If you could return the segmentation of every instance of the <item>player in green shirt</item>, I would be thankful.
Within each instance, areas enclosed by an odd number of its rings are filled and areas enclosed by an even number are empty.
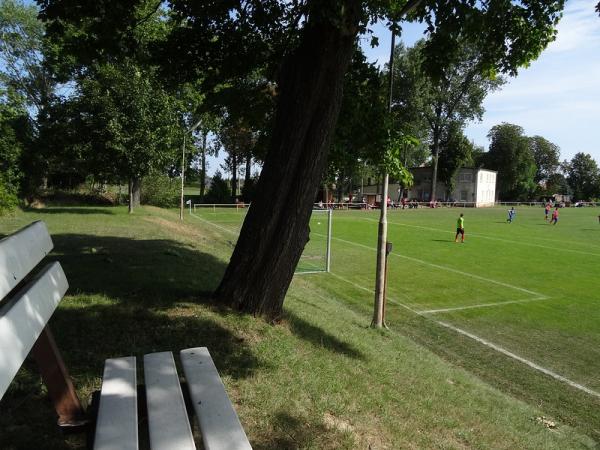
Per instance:
[[[459,241],[458,240],[459,235],[461,235],[461,242],[464,243],[464,220],[462,212],[457,220],[457,229],[455,238],[455,242]]]

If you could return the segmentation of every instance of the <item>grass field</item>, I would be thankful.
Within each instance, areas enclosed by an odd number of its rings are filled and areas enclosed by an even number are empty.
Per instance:
[[[391,210],[388,219],[388,239],[395,247],[389,258],[387,324],[393,330],[412,337],[496,384],[531,401],[548,404],[557,416],[573,423],[584,422],[596,439],[600,439],[600,412],[596,409],[600,399],[600,229],[597,208],[563,208],[557,226],[544,221],[543,208],[519,207],[516,220],[511,225],[506,222],[506,208]],[[313,283],[365,315],[370,314],[373,298],[378,211],[334,211],[331,274],[313,278]],[[212,214],[199,210],[197,215],[218,225],[237,229],[241,215],[224,212]],[[454,243],[456,217],[461,211],[465,214],[466,244]],[[320,242],[325,231],[312,221],[312,232]],[[435,340],[438,332],[444,338]]]
[[[370,327],[378,213],[362,211],[334,211],[331,273],[297,275],[286,298],[284,320],[276,326],[217,307],[209,297],[222,275],[244,215],[238,211],[198,211],[181,225],[175,212],[143,207],[130,217],[123,208],[80,208],[47,208],[0,219],[0,234],[6,234],[40,217],[47,222],[57,247],[52,257],[62,261],[71,289],[51,322],[81,396],[86,402],[99,386],[104,358],[208,345],[255,449],[338,448],[460,448],[547,449],[598,448],[600,444],[600,296],[599,292],[600,230],[596,208],[564,209],[556,227],[544,223],[542,209],[518,208],[516,222],[505,224],[505,209],[452,209],[392,211],[389,217],[389,240],[395,245],[389,260],[387,320],[390,331],[374,331]],[[36,374],[28,363],[0,404],[0,448],[84,448],[80,437],[61,437],[52,426],[52,414]],[[460,211],[465,211],[466,244],[453,243],[455,220]],[[312,221],[313,254],[321,252],[325,221]],[[543,416],[557,423],[554,429],[546,428],[539,420]]]

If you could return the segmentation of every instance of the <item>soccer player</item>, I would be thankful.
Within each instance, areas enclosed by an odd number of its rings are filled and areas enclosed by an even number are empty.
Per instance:
[[[508,215],[507,222],[511,224],[514,219],[516,214],[516,212],[512,206],[510,210],[508,210]]]
[[[556,207],[552,214],[552,218],[550,222],[550,223],[556,225],[556,222],[557,224],[559,218],[559,214],[558,207]]]
[[[548,221],[548,217],[551,209],[551,206],[549,202],[547,202],[545,206],[545,221]]]
[[[462,212],[457,220],[457,227],[455,239],[455,244],[458,240],[458,236],[461,235],[461,243],[464,243],[465,234],[464,233],[464,220]]]

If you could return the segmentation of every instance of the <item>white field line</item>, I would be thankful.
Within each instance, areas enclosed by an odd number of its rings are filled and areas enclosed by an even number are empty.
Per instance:
[[[573,381],[546,368],[505,349],[493,343],[452,325],[439,321],[434,321],[438,324],[474,340],[492,349],[520,362],[557,380],[567,384],[572,387],[582,391],[590,395],[600,398],[600,393]]]
[[[201,221],[213,226],[221,230],[231,234],[239,235],[239,230],[235,231],[232,230],[222,226],[216,224],[208,220],[202,218],[193,213],[190,213],[190,215],[196,218]]]
[[[432,263],[419,259],[400,254],[396,252],[391,252],[390,255],[405,259],[424,265],[436,268],[486,282],[509,288],[530,294],[536,297],[545,297],[543,294],[523,288],[499,281],[487,278],[474,274],[458,270],[453,268]],[[352,245],[364,248],[376,252],[376,249],[363,244],[345,240],[340,238],[332,237],[332,239]]]
[[[462,306],[439,309],[425,310],[419,311],[419,314],[431,314],[447,312],[464,310],[468,309],[483,308],[497,306],[501,306],[511,304],[519,304],[533,302],[538,301],[542,301],[552,299],[549,297],[543,296],[541,297],[533,298],[517,300],[499,302]]]
[[[581,254],[592,256],[600,256],[600,253],[594,253],[577,250],[554,247],[526,242],[512,240],[484,235],[476,233],[466,233],[467,236],[472,236],[485,239],[494,240],[519,245],[548,249],[554,251],[560,251]],[[453,231],[445,230],[429,227],[420,226],[388,221],[388,225],[394,225],[428,230],[453,234]],[[362,220],[375,222],[379,222],[376,219],[362,218]]]
[[[462,329],[441,321],[436,320],[425,314],[415,310],[389,297],[387,301],[398,305],[406,309],[439,325],[456,332],[492,349],[524,364],[530,367],[572,387],[595,397],[600,398],[600,393],[585,386],[575,382],[544,367],[514,353],[487,340]],[[336,274],[329,273],[337,278],[363,290],[370,292],[372,291],[347,279]]]

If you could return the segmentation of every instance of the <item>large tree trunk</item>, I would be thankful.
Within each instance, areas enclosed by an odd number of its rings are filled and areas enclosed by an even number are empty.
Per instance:
[[[237,188],[238,184],[237,179],[237,173],[238,169],[237,162],[237,157],[236,153],[232,153],[231,156],[232,181],[231,184],[232,199],[234,202],[237,196]]]
[[[129,180],[129,213],[133,213],[135,207],[137,207],[140,205],[141,189],[141,179],[136,177]]]
[[[434,131],[433,136],[433,158],[432,163],[433,165],[431,185],[431,192],[430,201],[436,201],[437,176],[438,172],[439,150],[439,141],[440,139],[438,131]]]
[[[313,5],[316,13],[310,15],[298,48],[294,50],[285,63],[282,71],[276,118],[271,143],[257,187],[257,194],[245,220],[233,254],[216,294],[217,298],[239,310],[276,319],[281,315],[284,298],[305,245],[309,238],[309,221],[313,204],[326,162],[328,150],[340,108],[343,79],[354,48],[360,11],[360,1],[347,1],[345,9],[337,9],[344,14],[335,25]],[[332,5],[323,6],[331,13]]]
[[[245,169],[244,186],[247,186],[250,181],[251,177],[251,168],[252,156],[250,152],[246,153],[245,165]]]
[[[207,137],[208,131],[203,131],[202,136],[201,170],[200,175],[200,195],[202,201],[205,195],[206,181],[206,149]]]

